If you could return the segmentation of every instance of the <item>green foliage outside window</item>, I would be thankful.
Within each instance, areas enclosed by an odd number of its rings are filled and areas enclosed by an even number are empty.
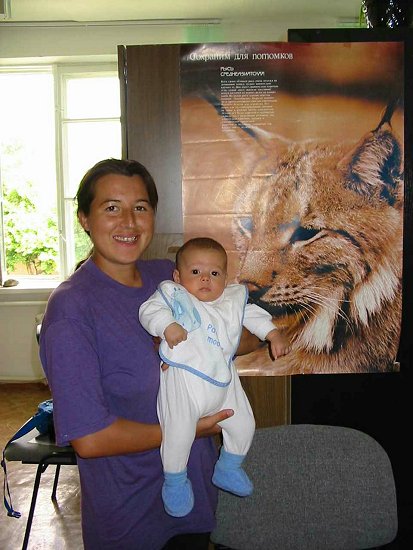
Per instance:
[[[58,247],[58,230],[55,216],[46,216],[37,209],[33,198],[22,194],[16,189],[7,189],[7,185],[3,185],[3,209],[7,272],[12,273],[25,269],[27,274],[34,275],[44,274],[53,276],[57,271]],[[33,187],[27,184],[26,189],[31,192]]]

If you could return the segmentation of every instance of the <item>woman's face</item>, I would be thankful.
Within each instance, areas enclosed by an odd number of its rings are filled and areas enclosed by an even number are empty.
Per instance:
[[[83,212],[79,212],[79,221],[83,228],[89,232],[94,247],[93,258],[98,267],[111,276],[116,277],[116,271],[123,266],[130,266],[140,257],[152,240],[154,231],[155,213],[149,202],[149,197],[141,177],[136,175],[131,177],[117,174],[109,174],[100,178],[95,184],[95,196],[91,204],[90,213],[86,216]]]

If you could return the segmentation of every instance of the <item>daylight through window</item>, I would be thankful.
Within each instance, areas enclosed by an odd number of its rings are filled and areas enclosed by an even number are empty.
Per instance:
[[[119,84],[115,66],[67,66],[58,66],[0,69],[0,223],[0,253],[2,282],[10,278],[18,280],[20,285],[33,287],[50,285],[68,276],[76,265],[89,251],[89,240],[76,221],[74,198],[78,184],[84,172],[97,161],[109,157],[121,158],[121,148]]]

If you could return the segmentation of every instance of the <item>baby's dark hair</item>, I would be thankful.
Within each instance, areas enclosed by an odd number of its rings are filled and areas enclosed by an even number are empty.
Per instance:
[[[193,249],[211,250],[215,250],[221,252],[227,261],[227,255],[226,251],[222,245],[214,239],[207,237],[197,237],[189,240],[184,243],[179,249],[176,254],[176,258],[175,263],[176,263],[176,267],[179,271],[179,264],[183,253],[188,250]]]

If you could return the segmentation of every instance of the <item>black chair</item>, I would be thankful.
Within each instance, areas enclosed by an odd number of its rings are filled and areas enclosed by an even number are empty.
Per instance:
[[[376,548],[392,542],[397,535],[398,525],[395,483],[389,457],[381,445],[368,435],[357,430],[343,427],[312,425],[289,425],[258,429],[246,460],[245,468],[254,483],[254,491],[251,497],[242,498],[220,491],[217,515],[217,527],[211,538],[221,548],[241,550],[341,550]]]
[[[56,500],[56,495],[61,465],[77,465],[76,455],[72,446],[60,447],[56,445],[52,436],[48,434],[41,434],[35,429],[20,438],[8,444],[5,450],[5,457],[6,461],[18,461],[24,464],[38,464],[34,485],[30,508],[28,516],[22,548],[22,550],[26,550],[28,544],[36,503],[37,497],[42,475],[50,465],[56,465],[53,487],[51,496],[52,500]]]

